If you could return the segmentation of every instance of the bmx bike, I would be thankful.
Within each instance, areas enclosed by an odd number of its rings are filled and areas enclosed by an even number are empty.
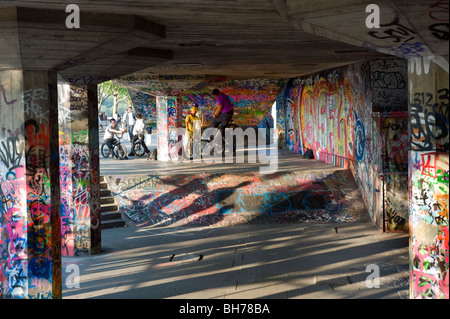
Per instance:
[[[135,156],[140,157],[144,156],[146,154],[144,146],[145,144],[145,139],[143,134],[139,134],[139,137],[134,144],[134,145],[131,146],[132,150],[132,152]]]
[[[116,134],[117,138],[113,139],[113,151],[114,155],[121,159],[125,159],[127,156],[127,152],[126,148],[120,141],[123,136],[123,132],[122,134]],[[106,144],[107,143],[103,143],[101,147],[101,151],[103,158],[107,158],[111,155],[112,155],[110,150]]]
[[[213,141],[216,136],[212,136],[209,138],[204,139],[202,135],[202,137],[199,141],[195,142],[194,143],[193,148],[193,152],[198,155],[204,155],[203,151],[208,144]],[[225,150],[229,149],[229,144],[227,140],[226,141],[225,136],[222,136],[222,140],[221,151],[220,151],[224,156]],[[228,129],[235,129],[240,127],[232,121],[234,120],[231,120],[225,127],[225,131]],[[233,138],[232,144],[233,142],[232,148],[233,156],[237,155],[236,154],[236,138]],[[213,147],[210,151],[210,156],[214,156],[214,154],[215,148]],[[220,130],[216,133],[219,134]]]

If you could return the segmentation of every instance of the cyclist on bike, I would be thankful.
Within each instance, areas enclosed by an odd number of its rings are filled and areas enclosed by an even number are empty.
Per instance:
[[[212,117],[213,115],[212,127],[219,128],[222,138],[222,152],[224,152],[225,134],[225,128],[232,119],[234,112],[234,106],[229,97],[223,93],[222,93],[217,89],[212,90],[212,94],[216,99],[217,105],[213,110]]]
[[[104,137],[104,142],[107,146],[109,149],[111,154],[113,154],[113,158],[115,159],[119,159],[119,158],[116,153],[115,155],[114,152],[114,144],[118,140],[114,138],[116,133],[117,134],[122,134],[127,130],[125,129],[120,129],[117,127],[117,123],[115,119],[111,117],[110,122],[110,123],[105,130]]]
[[[147,154],[150,152],[147,147],[145,143],[145,124],[142,119],[142,116],[139,112],[136,116],[136,121],[134,125],[132,135],[133,133],[133,138],[131,142],[131,150],[130,154],[127,155],[129,156],[133,156],[135,155],[133,151],[134,149],[134,145],[137,140],[140,139],[142,143],[141,143],[144,149]]]

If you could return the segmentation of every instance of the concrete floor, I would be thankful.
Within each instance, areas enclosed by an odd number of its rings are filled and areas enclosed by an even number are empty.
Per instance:
[[[400,233],[382,234],[372,222],[337,223],[317,224],[296,222],[287,224],[262,224],[225,227],[202,226],[164,227],[136,227],[132,225],[124,228],[102,230],[102,241],[103,253],[92,256],[63,258],[63,298],[78,299],[94,298],[113,299],[255,299],[263,298],[278,299],[404,299],[408,297],[409,278],[408,245],[408,234]],[[261,164],[243,164],[167,163],[132,157],[128,160],[120,161],[100,157],[101,175],[130,175],[218,173],[256,172]],[[307,160],[294,152],[280,150],[278,171],[323,170],[340,168],[314,160]],[[369,275],[374,275],[379,271],[379,287],[371,288],[365,283]],[[79,287],[73,285],[72,266],[79,270]],[[129,141],[123,140],[129,151]],[[154,139],[150,148],[157,146]]]
[[[256,163],[249,163],[248,156],[244,154],[243,149],[238,149],[237,154],[233,163],[216,163],[218,162],[209,163],[200,159],[167,162],[157,161],[148,161],[146,156],[141,157],[131,156],[126,160],[115,160],[110,157],[105,159],[100,154],[100,174],[104,176],[117,175],[123,176],[140,174],[145,175],[166,175],[189,174],[238,173],[261,172],[261,169],[268,169],[270,163],[258,161],[258,157],[256,155]],[[341,168],[316,160],[303,159],[303,156],[288,150],[284,150],[270,149],[272,155],[271,160],[277,161],[276,172],[284,172],[304,170],[313,171],[336,170],[340,170]],[[147,145],[150,150],[156,148],[156,135],[153,134]],[[125,136],[121,142],[126,148],[129,153],[132,146]],[[103,142],[103,136],[101,133],[100,146]]]
[[[113,299],[257,299],[261,298],[280,299],[361,299],[365,298],[388,299],[403,299],[408,297],[408,234],[395,233],[383,234],[371,223],[309,224],[296,223],[292,224],[251,225],[228,227],[193,227],[137,228],[130,227],[102,230],[102,241],[103,253],[92,256],[63,258],[63,298],[74,299],[96,298]],[[366,283],[368,276],[377,274],[373,269],[379,270],[379,287],[369,288]],[[73,287],[73,267],[77,268],[80,274],[79,287]]]

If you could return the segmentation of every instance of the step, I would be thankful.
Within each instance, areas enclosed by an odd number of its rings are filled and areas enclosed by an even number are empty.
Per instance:
[[[125,226],[125,222],[121,219],[113,219],[111,220],[106,220],[101,222],[101,228],[104,229],[115,228],[119,227],[123,227]]]
[[[101,215],[101,219],[102,221],[106,220],[121,219],[122,217],[120,212],[118,211],[116,212],[102,212]]]
[[[118,211],[119,209],[118,205],[114,203],[110,203],[108,204],[102,204],[101,207],[101,212],[107,212]]]
[[[105,179],[104,176],[100,176],[100,190],[101,212],[101,228],[104,229],[120,227],[126,226],[125,222],[122,218],[118,205],[115,202],[114,196],[113,196]]]
[[[113,196],[105,196],[100,198],[102,206],[104,204],[110,204],[115,203],[115,200]]]
[[[100,189],[100,197],[106,197],[111,196],[111,190],[107,189]]]

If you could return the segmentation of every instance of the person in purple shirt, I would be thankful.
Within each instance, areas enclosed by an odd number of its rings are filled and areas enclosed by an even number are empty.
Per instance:
[[[213,89],[212,95],[216,98],[217,104],[212,113],[213,118],[212,125],[215,128],[219,128],[222,135],[222,139],[226,138],[225,137],[225,129],[226,125],[230,122],[233,116],[234,110],[234,106],[230,100],[228,96],[221,92],[217,89]]]

